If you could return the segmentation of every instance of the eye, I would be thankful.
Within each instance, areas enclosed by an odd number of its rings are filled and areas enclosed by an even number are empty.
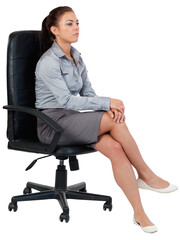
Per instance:
[[[71,23],[67,23],[66,25],[71,26],[74,24],[70,22]],[[79,22],[75,23],[78,25],[79,25]]]

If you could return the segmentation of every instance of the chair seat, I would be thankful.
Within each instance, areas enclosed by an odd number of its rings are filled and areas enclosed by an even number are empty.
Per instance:
[[[39,153],[46,154],[50,154],[47,150],[49,145],[41,143],[38,141],[20,140],[17,140],[13,141],[9,141],[8,144],[8,148],[10,149],[22,151]],[[54,156],[61,157],[68,156],[72,156],[90,153],[92,152],[96,152],[96,150],[85,145],[66,145],[62,146],[58,145],[58,146],[54,152],[53,153]]]
[[[69,145],[67,146],[59,146],[59,147],[53,154],[53,155],[58,156],[72,156],[76,155],[85,154],[93,152],[96,152],[96,150],[92,148],[88,147],[85,145],[73,145],[69,146]]]

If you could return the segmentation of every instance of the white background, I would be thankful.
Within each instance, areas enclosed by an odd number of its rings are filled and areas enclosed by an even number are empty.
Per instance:
[[[13,31],[22,30],[39,30],[43,19],[54,7],[67,5],[73,8],[80,23],[80,35],[78,43],[73,44],[81,53],[88,70],[89,78],[98,96],[107,96],[123,100],[126,108],[126,122],[140,149],[145,160],[156,174],[173,183],[180,186],[180,170],[179,166],[180,156],[179,152],[180,118],[179,106],[180,102],[179,88],[180,72],[180,4],[178,0],[137,0],[85,1],[81,0],[71,1],[39,1],[35,0],[27,1],[18,0],[14,1],[7,0],[0,5],[1,12],[0,16],[1,28],[0,35],[1,51],[0,62],[1,106],[0,113],[1,117],[0,130],[1,165],[0,170],[0,193],[1,197],[0,212],[1,229],[0,234],[0,239],[80,239],[149,239],[179,239],[179,232],[180,196],[179,191],[169,194],[161,194],[140,190],[141,196],[144,207],[149,217],[159,227],[159,232],[152,235],[145,234],[132,223],[133,212],[129,203],[115,182],[112,173],[110,161],[104,156],[98,152],[84,156],[79,156],[80,171],[69,172],[68,180],[69,184],[86,181],[88,192],[111,195],[113,199],[113,212],[102,210],[103,202],[69,200],[70,212],[70,222],[66,224],[58,220],[61,210],[58,202],[54,200],[18,203],[19,210],[15,213],[7,210],[8,203],[13,195],[21,194],[26,182],[31,181],[54,186],[54,175],[56,166],[58,162],[52,157],[39,161],[30,172],[23,171],[31,161],[40,155],[7,150],[6,127],[7,122],[6,111],[1,108],[7,103],[6,96],[6,55],[8,35]]]

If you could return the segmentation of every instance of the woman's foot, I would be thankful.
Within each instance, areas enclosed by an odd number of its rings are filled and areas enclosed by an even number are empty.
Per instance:
[[[140,227],[143,231],[149,233],[153,233],[158,231],[157,226],[153,223],[152,223],[146,214],[144,210],[142,205],[140,203],[140,205],[133,207],[134,213],[133,221],[134,223],[135,224]]]
[[[155,175],[154,175],[151,177],[144,178],[143,176],[139,176],[139,179],[143,180],[146,184],[152,188],[159,189],[164,189],[168,187],[170,185],[169,182],[166,181],[159,177]]]
[[[145,212],[144,211],[140,213],[139,212],[135,212],[134,215],[134,219],[141,227],[154,226],[154,225],[147,216]]]
[[[149,226],[143,227],[137,222],[135,221],[137,220],[133,219],[133,223],[140,227],[144,232],[149,233],[154,233],[158,231],[158,229],[156,225]]]
[[[144,181],[139,178],[138,177],[137,184],[138,182],[138,187],[142,189],[149,190],[161,193],[170,193],[175,191],[179,188],[175,185],[171,184],[169,184],[168,187],[162,188],[156,188],[152,187],[149,185]]]

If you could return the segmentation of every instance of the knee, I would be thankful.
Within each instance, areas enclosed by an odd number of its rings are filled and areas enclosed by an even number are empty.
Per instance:
[[[112,146],[111,145],[110,156],[109,158],[113,167],[117,167],[121,166],[122,168],[122,166],[127,164],[127,161],[128,159],[121,144],[118,142],[114,142]]]
[[[115,140],[111,146],[111,149],[115,151],[122,152],[123,150],[122,145],[118,142],[116,141]]]
[[[109,126],[109,129],[112,130],[113,128],[118,126],[120,130],[122,128],[123,129],[127,128],[127,126],[125,122],[120,123],[114,122],[114,118],[113,120],[107,112],[104,114],[105,126]]]
[[[104,134],[100,136],[99,135],[98,142],[95,147],[95,149],[99,151],[109,158],[112,159],[118,158],[123,155],[124,151],[120,143],[112,138],[110,134]]]
[[[110,154],[114,154],[117,153],[119,154],[123,152],[124,151],[121,144],[117,141],[111,138],[106,141],[106,146]]]

